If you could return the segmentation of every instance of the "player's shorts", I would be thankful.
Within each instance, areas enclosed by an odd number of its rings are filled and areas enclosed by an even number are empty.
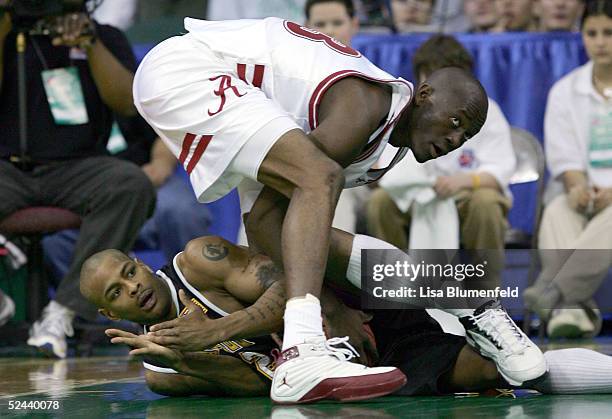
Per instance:
[[[460,351],[467,343],[465,337],[444,333],[440,325],[423,310],[375,310],[370,325],[375,337],[380,359],[379,364],[385,366],[394,366],[400,369],[407,377],[407,384],[394,394],[408,396],[419,395],[438,395],[446,393],[439,383],[440,377],[450,371],[454,366]]]
[[[238,72],[237,65],[219,57],[204,44],[188,34],[171,38],[159,44],[144,58],[135,76],[133,92],[136,107],[145,120],[151,125],[187,171],[197,197],[202,202],[210,202],[223,196],[239,184],[244,177],[256,180],[259,167],[272,146],[284,134],[290,130],[300,128],[292,117],[254,85],[243,80]]]

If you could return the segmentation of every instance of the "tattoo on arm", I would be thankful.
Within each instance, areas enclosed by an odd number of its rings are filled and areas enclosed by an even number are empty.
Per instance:
[[[213,261],[218,261],[224,259],[228,255],[229,251],[227,247],[220,244],[205,244],[202,250],[202,255],[207,259]]]
[[[257,279],[263,289],[267,289],[279,279],[279,275],[282,275],[282,270],[278,268],[275,264],[270,262],[258,266],[256,273]]]

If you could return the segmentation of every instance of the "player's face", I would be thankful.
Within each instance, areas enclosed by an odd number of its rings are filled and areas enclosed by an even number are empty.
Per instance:
[[[352,38],[358,29],[357,19],[350,17],[344,5],[338,2],[327,2],[313,5],[310,10],[310,17],[307,23],[308,27],[323,33],[339,41],[345,45],[350,46]]]
[[[499,17],[494,0],[465,0],[464,5],[464,12],[470,22],[471,25],[478,28],[489,28],[496,24]]]
[[[427,101],[415,108],[411,117],[410,132],[410,147],[417,161],[421,163],[445,155],[459,147],[468,140],[472,120],[465,107],[458,104],[449,103],[446,99],[443,103],[433,96]]]
[[[406,24],[413,24],[426,25],[430,23],[433,4],[433,0],[392,0],[391,5],[394,22],[399,26]]]
[[[572,30],[578,18],[582,14],[583,5],[581,0],[539,0],[540,22],[542,29],[546,31],[567,30]]]
[[[101,308],[102,312],[110,317],[128,320],[148,325],[162,321],[168,314],[172,306],[170,294],[166,284],[153,273],[150,268],[141,262],[126,258],[121,261],[108,257],[100,266],[95,275],[95,279],[91,281],[96,305]]]
[[[596,65],[612,65],[612,19],[605,15],[597,15],[589,17],[585,20],[582,32],[583,41],[589,57]]]
[[[518,30],[523,30],[527,28],[533,19],[533,0],[496,0],[498,11],[500,15],[500,19],[503,21],[505,29],[517,31]]]

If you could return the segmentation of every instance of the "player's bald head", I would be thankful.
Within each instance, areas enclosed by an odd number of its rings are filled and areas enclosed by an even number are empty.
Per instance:
[[[131,259],[126,254],[116,249],[106,249],[95,254],[86,259],[81,268],[80,275],[80,288],[81,294],[95,304],[98,296],[96,291],[101,287],[95,287],[96,282],[102,281],[109,273],[109,269],[117,264]]]
[[[424,81],[429,84],[434,88],[434,92],[442,98],[451,107],[458,103],[465,108],[465,112],[471,121],[470,127],[466,129],[466,134],[471,137],[478,133],[484,124],[488,110],[488,98],[485,90],[478,80],[470,73],[457,67],[447,67],[435,71]]]
[[[408,118],[406,144],[412,151],[417,161],[422,162],[442,156],[456,149],[480,131],[486,119],[488,108],[488,99],[485,91],[481,84],[468,72],[462,69],[454,67],[446,67],[437,70],[430,74],[417,88]]]

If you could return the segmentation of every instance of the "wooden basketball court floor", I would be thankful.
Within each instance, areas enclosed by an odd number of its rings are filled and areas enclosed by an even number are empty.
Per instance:
[[[33,418],[167,418],[267,418],[282,419],[305,418],[391,418],[399,417],[448,418],[612,418],[612,395],[564,396],[548,396],[526,391],[517,391],[512,395],[491,396],[467,395],[440,397],[388,397],[368,402],[338,404],[329,402],[297,407],[274,407],[267,398],[209,398],[205,397],[169,398],[159,396],[149,391],[144,382],[141,365],[138,360],[130,360],[123,349],[103,347],[94,349],[94,356],[61,360],[52,360],[33,356],[29,348],[5,348],[0,353],[0,417]],[[600,338],[593,341],[566,342],[554,345],[544,345],[550,349],[575,346],[583,346],[612,355],[612,338]]]

